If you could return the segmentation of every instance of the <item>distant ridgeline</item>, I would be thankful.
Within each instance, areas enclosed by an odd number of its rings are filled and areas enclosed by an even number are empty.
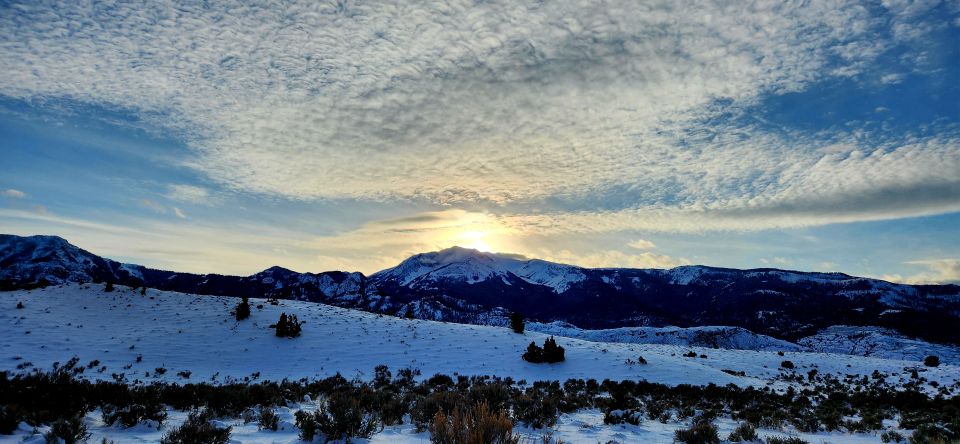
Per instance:
[[[960,344],[960,285],[905,285],[835,273],[814,273],[764,269],[741,270],[688,265],[671,269],[593,269],[457,248],[415,255],[392,268],[368,276],[355,272],[298,273],[277,266],[247,277],[207,274],[203,275],[157,270],[103,258],[74,246],[60,237],[0,235],[0,290],[24,289],[75,282],[118,284],[205,295],[263,297],[309,301],[374,312],[402,315],[409,311],[419,318],[478,324],[507,325],[512,311],[543,322],[562,321],[587,329],[635,326],[734,326],[792,341],[833,325],[878,326],[930,341]]]

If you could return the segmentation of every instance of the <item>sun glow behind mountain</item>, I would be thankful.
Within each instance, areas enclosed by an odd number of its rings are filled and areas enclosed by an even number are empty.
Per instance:
[[[461,240],[457,245],[465,248],[469,248],[484,252],[492,252],[493,250],[489,244],[485,240],[488,234],[485,232],[472,230],[464,232],[460,236]]]

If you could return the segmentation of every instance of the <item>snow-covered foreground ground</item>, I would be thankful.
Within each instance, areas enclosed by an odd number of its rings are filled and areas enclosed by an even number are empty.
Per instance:
[[[46,369],[77,356],[82,364],[99,361],[80,376],[87,378],[113,380],[112,374],[123,374],[129,380],[179,382],[225,382],[255,375],[270,380],[326,377],[339,373],[348,378],[371,379],[374,367],[383,364],[394,370],[404,368],[420,369],[424,378],[434,374],[493,375],[531,381],[577,378],[646,380],[671,385],[708,383],[783,387],[784,381],[774,381],[784,360],[792,361],[801,375],[814,368],[821,373],[869,375],[876,370],[889,375],[888,382],[908,381],[911,369],[917,368],[925,378],[950,387],[960,378],[960,367],[948,365],[928,369],[917,362],[814,353],[730,350],[662,345],[593,342],[559,336],[556,341],[567,350],[565,363],[532,365],[519,358],[531,341],[542,343],[547,335],[531,332],[519,335],[506,328],[401,319],[306,302],[280,301],[278,306],[254,299],[251,319],[235,322],[230,310],[240,300],[233,298],[189,295],[151,290],[144,296],[124,286],[105,293],[102,285],[70,285],[36,290],[0,293],[0,338],[0,371],[21,372],[35,368]],[[554,436],[573,442],[659,442],[672,440],[672,431],[683,424],[642,423],[638,426],[606,426],[596,411],[562,416]],[[105,435],[119,442],[156,442],[161,433],[145,428],[123,429],[98,427],[99,413],[88,415],[97,443]],[[241,423],[234,423],[234,439],[244,442],[297,442],[296,431],[262,432]],[[277,338],[268,326],[276,322],[281,312],[293,313],[306,322],[301,338]],[[428,442],[427,434],[414,434],[408,425],[385,429],[372,442]],[[808,436],[811,442],[876,442],[876,435]],[[185,413],[172,411],[169,424],[178,424]],[[0,442],[18,442],[28,431],[12,437],[0,437]],[[736,424],[720,422],[722,437]],[[292,412],[281,410],[287,421],[292,423]],[[648,365],[632,364],[642,355]],[[682,356],[692,350],[698,357]]]

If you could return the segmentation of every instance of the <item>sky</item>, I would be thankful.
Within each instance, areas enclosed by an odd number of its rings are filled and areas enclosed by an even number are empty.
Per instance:
[[[373,273],[415,254],[456,245],[594,267],[668,268],[684,264],[833,271],[909,283],[960,282],[960,2],[886,0],[879,2],[483,1],[192,2],[0,1],[0,233],[59,235],[87,250],[113,259],[180,271],[250,274],[277,264],[298,271],[346,270]]]

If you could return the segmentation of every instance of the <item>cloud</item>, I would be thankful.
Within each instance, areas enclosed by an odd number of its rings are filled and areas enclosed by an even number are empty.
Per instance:
[[[172,210],[176,216],[177,217],[182,219],[186,219],[187,217],[182,210],[177,207],[173,206],[175,207],[171,207]]]
[[[656,245],[651,241],[643,239],[637,239],[632,241],[627,244],[628,247],[636,249],[643,250],[655,249]]]
[[[0,195],[10,198],[18,199],[22,199],[26,197],[26,193],[16,189],[5,189],[7,190],[0,191]]]
[[[0,17],[0,95],[40,103],[45,99],[66,99],[114,110],[132,110],[144,125],[161,128],[188,143],[194,155],[182,161],[228,189],[302,200],[425,201],[440,207],[486,209],[503,229],[531,232],[751,230],[928,215],[960,210],[960,137],[956,128],[936,128],[937,135],[876,142],[856,127],[851,134],[801,134],[736,123],[717,123],[719,117],[758,105],[764,97],[802,90],[832,76],[857,77],[894,46],[929,34],[942,19],[928,20],[933,4],[886,1],[881,8],[867,8],[860,2],[648,2],[614,1],[599,5],[588,2],[374,2],[336,6],[315,2],[184,5],[164,0],[91,9],[76,2],[11,5]],[[174,183],[166,195],[176,202],[207,203],[212,197],[206,188]],[[422,220],[396,229],[428,231],[444,221]]]
[[[168,211],[165,206],[153,200],[144,198],[139,201],[141,206],[150,210],[158,214],[164,214]]]
[[[952,258],[934,259],[914,261],[907,262],[907,264],[924,266],[928,270],[902,279],[896,280],[907,283],[920,284],[960,284],[960,259]]]
[[[212,196],[208,189],[196,186],[183,184],[172,184],[168,186],[166,197],[175,201],[197,204],[207,204],[211,202]]]
[[[689,260],[681,258],[675,258],[665,255],[646,252],[635,254],[630,254],[617,250],[592,251],[588,252],[574,252],[567,249],[555,252],[545,252],[543,258],[547,260],[593,268],[672,268],[677,266],[690,264]]]

